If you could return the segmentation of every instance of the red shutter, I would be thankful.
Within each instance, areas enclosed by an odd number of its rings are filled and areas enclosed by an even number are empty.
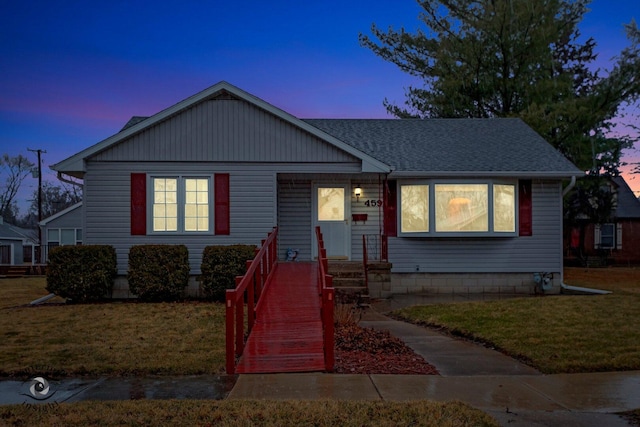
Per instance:
[[[215,234],[220,235],[230,235],[230,219],[229,186],[229,174],[215,174],[214,181],[215,181],[214,186],[215,206],[214,210],[215,224]]]
[[[131,173],[131,235],[146,235],[146,174],[142,173]]]
[[[397,181],[385,181],[385,189],[384,212],[384,232],[386,236],[397,237]]]
[[[519,236],[532,236],[532,205],[531,180],[519,180]]]

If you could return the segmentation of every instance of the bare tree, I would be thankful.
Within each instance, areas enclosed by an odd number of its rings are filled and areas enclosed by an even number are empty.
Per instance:
[[[0,175],[6,176],[5,185],[0,194],[0,216],[5,217],[6,214],[9,217],[15,217],[15,199],[22,183],[27,176],[31,174],[35,165],[25,157],[21,155],[15,157],[11,157],[5,153],[0,159]]]

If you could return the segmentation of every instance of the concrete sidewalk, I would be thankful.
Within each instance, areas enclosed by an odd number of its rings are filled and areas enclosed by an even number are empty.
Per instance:
[[[453,377],[406,375],[344,375],[322,374],[268,374],[241,375],[228,398],[233,399],[295,399],[380,400],[403,401],[424,399],[438,401],[458,400],[491,414],[503,425],[516,426],[549,425],[578,426],[627,426],[627,422],[614,413],[640,408],[640,371],[618,373],[572,374],[558,375],[517,375],[461,376]]]

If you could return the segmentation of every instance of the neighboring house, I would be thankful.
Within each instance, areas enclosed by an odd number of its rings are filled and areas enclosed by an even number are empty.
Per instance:
[[[19,265],[23,264],[23,248],[25,241],[25,236],[15,230],[11,225],[4,222],[1,216],[0,219],[0,265]]]
[[[336,259],[363,260],[363,234],[388,238],[388,261],[392,264],[390,287],[372,290],[373,296],[412,292],[534,292],[533,273],[553,272],[552,292],[559,292],[563,268],[562,225],[562,181],[583,173],[519,119],[301,120],[224,81],[148,118],[136,118],[116,134],[51,167],[59,173],[84,180],[83,244],[112,244],[117,251],[119,296],[125,291],[129,247],[142,244],[187,244],[193,276],[199,275],[202,252],[207,245],[258,244],[275,225],[279,227],[279,258],[285,261],[288,248],[298,250],[297,260],[313,260],[316,256],[314,227],[320,224],[329,256]],[[194,279],[189,290],[198,290]]]
[[[33,259],[33,248],[37,246],[37,242],[31,235],[31,230],[27,230],[4,222],[3,218],[0,216],[0,265],[22,265],[26,263],[31,263]]]
[[[68,245],[81,245],[83,242],[83,229],[82,225],[83,217],[82,202],[79,202],[47,218],[40,222],[44,252],[44,261],[48,259],[49,250],[54,247]]]
[[[603,224],[588,223],[584,230],[584,259],[578,261],[576,248],[579,244],[579,228],[568,229],[565,235],[565,245],[566,261],[570,263],[581,262],[590,265],[594,263],[598,264],[604,261],[617,264],[640,265],[640,214],[640,202],[626,182],[623,177],[613,177],[609,184],[609,189],[613,194],[614,205],[610,222]]]

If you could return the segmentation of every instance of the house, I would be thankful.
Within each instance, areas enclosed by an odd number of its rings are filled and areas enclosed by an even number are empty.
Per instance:
[[[34,247],[38,244],[35,238],[31,235],[30,230],[23,229],[5,222],[0,215],[0,266],[6,266],[21,265],[33,262],[33,255]]]
[[[82,202],[79,202],[45,219],[39,223],[41,229],[42,243],[44,250],[43,259],[47,261],[49,250],[54,247],[68,245],[82,245],[83,241],[83,230],[82,223],[83,217]]]
[[[619,265],[640,265],[640,213],[640,201],[635,195],[623,177],[612,177],[609,182],[607,190],[613,193],[614,200],[610,222],[602,224],[588,223],[584,229],[584,254],[588,265],[599,264],[603,261]],[[585,260],[578,260],[575,249],[579,243],[579,230],[576,226],[565,233],[565,244],[566,262],[571,263],[585,262]]]
[[[313,260],[316,256],[314,226],[321,225],[329,258],[351,260],[363,260],[363,234],[386,244],[382,252],[391,264],[390,281],[384,287],[370,290],[373,296],[417,292],[534,292],[534,273],[554,273],[549,292],[559,292],[563,269],[562,218],[563,180],[583,174],[520,119],[302,120],[224,81],[147,118],[136,118],[116,134],[51,167],[61,175],[83,179],[84,197],[82,212],[83,244],[109,244],[116,248],[118,265],[117,294],[127,294],[126,277],[129,247],[141,244],[187,244],[193,276],[199,275],[202,251],[207,245],[258,244],[274,226],[278,226],[280,259],[285,261],[288,248],[297,250],[297,260]],[[188,289],[198,292],[195,279]]]

